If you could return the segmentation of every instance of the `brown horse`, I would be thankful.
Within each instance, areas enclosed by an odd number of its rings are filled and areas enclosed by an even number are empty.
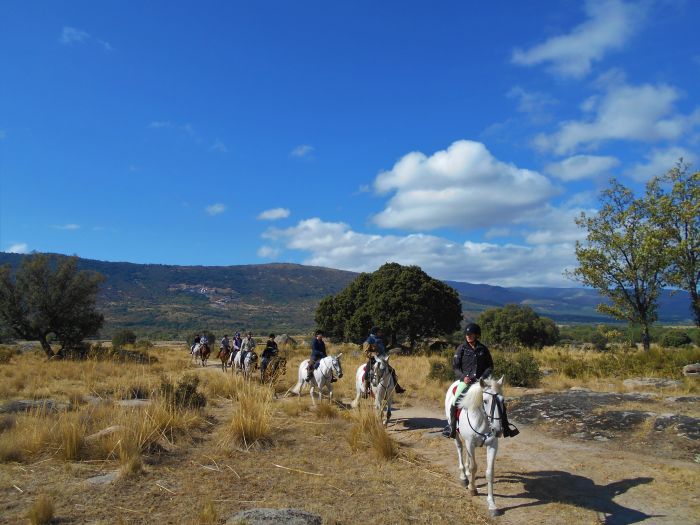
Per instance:
[[[202,344],[200,350],[200,355],[202,366],[205,367],[208,360],[211,352],[210,348],[208,344]]]
[[[222,372],[226,372],[226,369],[231,352],[230,348],[220,348],[219,352],[218,352],[217,356],[221,361]]]

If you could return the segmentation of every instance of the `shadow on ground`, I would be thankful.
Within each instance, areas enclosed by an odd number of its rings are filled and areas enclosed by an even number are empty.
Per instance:
[[[391,429],[396,432],[402,432],[416,430],[432,430],[437,432],[442,430],[446,423],[447,422],[443,419],[428,417],[418,417],[404,418],[398,417],[394,423],[394,427],[400,427]]]
[[[523,492],[519,494],[500,496],[506,498],[531,499],[535,501],[502,508],[504,512],[518,508],[540,505],[556,502],[573,505],[594,511],[604,518],[604,523],[612,525],[625,525],[637,523],[659,515],[649,515],[643,512],[623,506],[614,501],[614,498],[639,485],[646,484],[654,480],[650,477],[640,477],[621,480],[605,485],[596,485],[594,481],[586,477],[561,471],[537,471],[523,474],[511,472],[499,478],[499,481],[523,484]]]

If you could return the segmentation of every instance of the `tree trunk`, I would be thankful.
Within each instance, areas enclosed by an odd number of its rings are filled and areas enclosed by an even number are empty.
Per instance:
[[[642,338],[643,348],[646,353],[650,350],[650,341],[649,328],[648,324],[644,324],[643,327],[643,334]]]
[[[694,317],[696,326],[700,327],[700,297],[697,291],[697,287],[690,289],[691,303],[691,308],[693,312]]]
[[[50,359],[54,354],[50,344],[48,342],[45,336],[39,336],[39,341],[41,345],[47,356],[47,359]]]

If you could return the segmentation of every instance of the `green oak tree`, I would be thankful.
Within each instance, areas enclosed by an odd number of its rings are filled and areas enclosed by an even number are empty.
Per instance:
[[[66,350],[78,347],[85,337],[96,335],[104,321],[103,315],[96,310],[96,299],[103,276],[97,273],[77,270],[77,257],[57,258],[42,254],[36,254],[25,258],[14,276],[9,264],[0,267],[0,318],[16,337],[39,341],[48,358],[54,355],[50,342],[52,338],[60,343],[59,356]]]
[[[663,176],[652,179],[647,186],[647,200],[653,222],[662,230],[669,240],[668,248],[668,266],[665,271],[666,284],[688,291],[691,299],[691,308],[696,325],[700,326],[700,172],[691,172],[688,165],[681,160]]]
[[[555,344],[559,339],[559,329],[551,319],[539,316],[531,307],[514,304],[508,304],[501,308],[492,308],[481,313],[478,320],[482,330],[484,340],[491,344],[503,346],[514,345],[540,348],[546,345]]]
[[[460,300],[456,291],[441,281],[432,278],[416,266],[403,266],[396,263],[387,263],[371,274],[364,273],[338,294],[324,298],[316,310],[316,324],[329,336],[347,341],[362,342],[372,325],[379,325],[389,337],[389,345],[395,345],[401,339],[407,339],[412,347],[418,338],[451,332],[458,329],[462,317]]]
[[[657,300],[664,282],[664,271],[668,264],[668,236],[650,220],[651,214],[645,199],[636,199],[632,191],[611,178],[610,187],[601,193],[599,211],[590,217],[583,213],[576,220],[577,225],[587,231],[586,242],[577,241],[575,251],[579,266],[567,275],[599,291],[610,302],[597,305],[599,312],[642,326],[644,350],[648,350],[650,343],[649,328],[657,317]]]

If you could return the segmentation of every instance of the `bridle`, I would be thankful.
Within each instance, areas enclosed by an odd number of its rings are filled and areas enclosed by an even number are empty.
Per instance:
[[[502,416],[504,411],[503,400],[503,396],[497,393],[485,390],[481,390],[483,394],[492,396],[490,412],[488,415],[485,409],[484,410],[489,425],[489,429],[487,433],[480,432],[473,427],[469,418],[469,413],[467,409],[466,417],[468,424],[473,432],[482,438],[481,446],[483,446],[488,438],[497,435],[494,431],[492,424],[493,422],[502,420]],[[484,400],[482,404],[486,405],[489,401]],[[498,418],[495,413],[496,407],[498,410]]]
[[[377,387],[381,385],[388,391],[389,385],[384,382],[388,380],[390,383],[391,375],[389,372],[389,366],[387,361],[380,359],[376,359],[375,366],[379,368],[375,373],[372,379],[373,386]],[[382,371],[381,375],[377,372]]]

